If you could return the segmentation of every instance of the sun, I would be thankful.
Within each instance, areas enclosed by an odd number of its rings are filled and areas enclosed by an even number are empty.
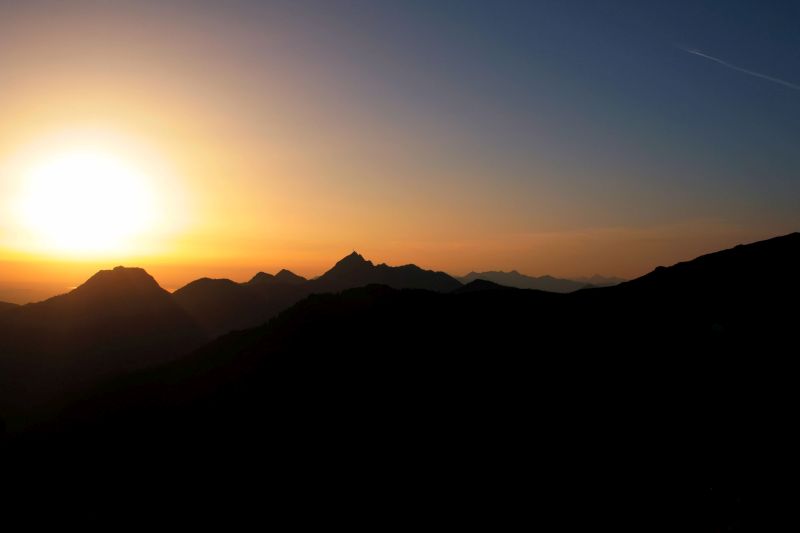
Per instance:
[[[110,151],[82,148],[54,153],[34,163],[23,177],[21,194],[18,206],[20,221],[40,246],[52,251],[77,254],[117,252],[126,250],[135,239],[152,227],[155,219],[155,199],[150,178],[133,164]]]

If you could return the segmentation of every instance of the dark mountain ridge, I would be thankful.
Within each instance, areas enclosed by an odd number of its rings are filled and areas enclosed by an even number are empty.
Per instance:
[[[243,329],[265,321],[271,316],[262,297],[244,284],[240,284],[228,279],[219,279],[201,278],[190,283],[172,294],[174,301],[206,330],[213,337],[237,329]]]
[[[614,371],[622,361],[641,366],[660,365],[665,356],[675,365],[692,364],[701,375],[723,353],[727,353],[728,365],[737,365],[741,354],[757,346],[769,348],[784,342],[797,315],[784,312],[800,293],[800,283],[784,281],[800,266],[800,233],[707,255],[669,268],[661,267],[641,278],[614,287],[586,289],[567,294],[508,288],[481,279],[448,293],[373,285],[337,293],[313,294],[260,327],[226,335],[171,366],[171,394],[181,396],[176,383],[206,382],[206,392],[229,390],[215,380],[272,380],[261,367],[295,373],[298,380],[318,371],[327,381],[335,373],[340,387],[352,381],[341,368],[351,368],[354,379],[361,380],[367,367],[390,382],[419,379],[422,373],[452,372],[454,368],[505,372],[514,367],[516,371],[502,378],[514,381],[546,368],[562,372],[576,360],[583,366],[579,374],[596,380],[595,369],[615,381]],[[375,268],[362,258],[350,257],[344,264],[349,272]],[[731,287],[730,283],[745,273],[763,280],[759,284]],[[612,358],[588,357],[590,353],[614,353]],[[553,357],[556,352],[576,353],[579,357]],[[534,338],[536,348],[520,351]],[[645,349],[648,359],[638,357]]]
[[[708,488],[731,487],[719,481],[734,467],[737,480],[766,471],[785,472],[782,450],[795,452],[790,439],[794,383],[792,344],[798,315],[794,310],[800,290],[793,277],[800,265],[800,235],[794,234],[709,255],[656,271],[616,287],[586,289],[567,294],[497,287],[483,280],[449,293],[375,285],[308,296],[259,327],[228,333],[182,358],[101,384],[50,423],[10,439],[9,450],[15,457],[62,458],[69,471],[63,479],[86,478],[91,465],[117,464],[115,474],[129,480],[141,468],[149,488],[157,472],[200,473],[190,495],[201,498],[225,517],[242,508],[240,501],[226,502],[225,495],[242,480],[233,473],[245,472],[296,503],[318,502],[332,513],[356,496],[358,514],[367,504],[381,513],[409,513],[419,520],[424,513],[405,499],[410,493],[458,515],[468,509],[470,522],[490,525],[523,519],[533,504],[539,515],[581,529],[600,523],[631,525],[631,529],[716,530],[719,509],[704,504]],[[741,530],[754,530],[764,514],[753,510],[732,522]],[[345,262],[346,272],[376,269],[355,257]],[[118,499],[101,508],[112,516],[126,507]],[[109,463],[116,457],[139,457],[136,464]],[[758,456],[757,470],[749,470],[744,458]],[[771,486],[763,478],[751,486]]]
[[[132,344],[142,349],[158,351],[172,350],[184,340],[203,338],[195,324],[175,303],[170,293],[161,288],[153,278],[142,269],[118,267],[112,270],[100,271],[71,292],[40,302],[16,307],[5,313],[0,321],[0,328],[5,334],[0,337],[0,353],[12,353],[16,351],[54,353],[81,353],[113,350],[115,345],[124,350]]]
[[[396,288],[415,288],[446,292],[462,286],[459,282],[444,273],[424,270],[414,265],[391,267],[385,264],[375,265],[355,251],[339,261],[319,278],[308,280],[285,269],[275,275],[260,272],[247,282],[239,284],[229,280],[197,280],[176,291],[173,295],[181,307],[215,336],[234,330],[257,326],[309,295],[315,293],[335,292],[371,284],[380,284]]]
[[[262,272],[257,273],[247,284],[270,284],[274,283],[293,284],[300,284],[309,281],[305,278],[295,274],[288,270],[283,269],[274,275]]]
[[[796,290],[800,284],[800,280],[789,275],[800,265],[800,233],[796,232],[789,234],[745,245],[741,244],[729,249],[704,255],[690,261],[681,262],[667,268],[662,266],[639,278],[624,283],[618,286],[630,290],[656,290],[664,292],[671,292],[677,289],[684,293],[698,289],[701,293],[716,292],[733,292],[745,291],[751,293],[756,293],[779,289],[785,286],[790,292]]]
[[[439,292],[448,292],[460,287],[461,283],[445,273],[426,270],[412,264],[393,267],[384,264],[375,265],[370,261],[366,260],[355,251],[341,260],[331,269],[318,278],[310,282],[312,292],[333,292],[373,284],[379,284],[400,289],[421,289]]]
[[[57,407],[58,398],[73,396],[94,381],[162,363],[187,352],[210,339],[231,331],[258,326],[312,293],[332,292],[380,281],[396,287],[419,286],[429,288],[461,286],[445,274],[426,271],[412,265],[401,267],[375,266],[357,254],[341,261],[320,278],[310,281],[284,269],[273,275],[260,272],[247,283],[237,283],[230,280],[203,278],[192,282],[171,294],[160,287],[153,277],[142,269],[120,267],[99,272],[71,292],[37,303],[0,309],[0,415],[8,420],[24,421],[26,405],[39,405],[48,413]]]

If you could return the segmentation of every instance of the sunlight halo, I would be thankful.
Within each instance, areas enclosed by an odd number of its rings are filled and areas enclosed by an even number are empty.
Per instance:
[[[131,161],[126,160],[113,152],[97,148],[82,147],[59,151],[39,158],[22,173],[17,205],[18,222],[36,242],[37,247],[53,252],[72,254],[108,253],[124,251],[130,246],[132,241],[152,228],[156,222],[157,200],[152,179]]]

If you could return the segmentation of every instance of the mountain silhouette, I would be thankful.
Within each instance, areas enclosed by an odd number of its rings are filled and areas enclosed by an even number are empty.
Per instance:
[[[0,313],[10,310],[14,308],[19,307],[15,304],[4,302],[0,302]]]
[[[135,350],[162,351],[184,345],[185,341],[201,339],[195,323],[175,304],[170,293],[161,288],[151,276],[139,268],[116,267],[112,270],[100,271],[80,286],[68,293],[40,302],[16,307],[3,314],[0,324],[0,346],[3,353],[82,353],[113,351],[130,352]]]
[[[539,277],[533,277],[521,274],[515,270],[508,272],[501,271],[475,272],[471,272],[465,276],[458,279],[463,283],[468,283],[480,279],[490,281],[500,285],[517,288],[541,290],[552,292],[563,293],[573,292],[580,289],[586,288],[590,284],[583,282],[556,278],[547,275]]]
[[[254,323],[263,325],[223,337],[183,361],[222,360],[208,368],[247,368],[246,361],[285,360],[287,365],[296,353],[311,355],[343,353],[381,365],[395,357],[431,358],[426,364],[442,364],[451,357],[483,357],[489,354],[516,354],[534,338],[536,350],[574,350],[588,353],[610,349],[620,357],[640,353],[644,346],[650,355],[676,353],[683,361],[693,351],[717,353],[725,348],[732,354],[778,346],[794,328],[794,315],[788,312],[800,291],[795,273],[800,266],[800,233],[724,250],[669,267],[660,267],[640,278],[611,287],[586,289],[566,294],[503,287],[481,279],[464,286],[445,275],[413,266],[393,267],[373,264],[354,252],[317,279],[304,281],[289,273],[278,276],[258,275],[243,285],[227,280],[198,279],[170,296],[144,270],[119,268],[100,272],[71,293],[39,303],[13,308],[0,315],[0,352],[6,369],[25,359],[31,368],[58,354],[63,369],[97,365],[96,372],[142,367],[168,355],[172,358],[210,334],[242,328]],[[195,371],[174,370],[188,381]],[[388,359],[381,363],[373,359],[376,350]],[[202,378],[206,384],[215,383],[217,374]],[[693,364],[704,366],[709,357],[696,358]],[[226,379],[240,379],[227,371],[218,373]],[[338,290],[359,283],[363,288]],[[394,290],[389,283],[407,286]],[[247,371],[248,381],[258,375]],[[435,292],[430,287],[451,290]],[[531,364],[526,357],[518,363]]]
[[[276,276],[272,274],[270,274],[263,272],[259,272],[247,283],[251,284],[262,283],[270,283],[274,280]]]
[[[274,275],[261,272],[258,273],[247,283],[251,285],[260,284],[274,284],[281,283],[289,285],[294,285],[301,284],[307,281],[307,279],[295,274],[288,270],[283,269]]]
[[[398,289],[376,284],[341,292],[312,294],[261,327],[225,335],[191,355],[168,366],[169,395],[234,394],[238,403],[241,390],[260,391],[278,379],[311,379],[302,388],[314,396],[347,386],[365,387],[366,372],[381,376],[378,382],[389,385],[455,371],[484,380],[483,371],[514,384],[535,369],[561,372],[579,360],[586,387],[595,389],[599,371],[610,383],[618,380],[619,357],[635,357],[638,366],[656,364],[667,354],[674,365],[688,364],[697,372],[715,363],[715,354],[725,352],[731,365],[743,351],[781,342],[792,335],[795,316],[784,312],[800,293],[800,285],[793,275],[800,266],[800,234],[794,234],[720,252],[656,271],[618,286],[588,289],[567,294],[508,288],[480,279],[449,293],[417,289]],[[331,270],[339,274],[372,272],[375,267],[355,253],[341,261]],[[541,357],[552,350],[575,352],[578,358]],[[611,349],[615,360],[590,355]],[[159,369],[142,379],[161,380]],[[650,359],[639,358],[645,346]],[[316,375],[326,383],[310,384]],[[673,376],[665,369],[659,380]],[[742,279],[759,281],[742,284]]]
[[[374,284],[379,284],[397,288],[415,288],[446,292],[461,287],[460,283],[446,274],[424,270],[414,265],[391,267],[384,264],[376,265],[354,252],[339,261],[319,278],[308,280],[285,269],[280,271],[276,275],[260,272],[246,283],[237,283],[230,280],[219,280],[203,279],[194,281],[173,293],[176,302],[213,337],[233,330],[254,327],[261,324],[311,294],[334,292]]]
[[[286,269],[283,269],[275,275],[275,280],[283,283],[290,284],[299,284],[303,283],[307,281],[307,279],[301,276],[297,275]]]
[[[228,279],[217,279],[203,278],[192,282],[173,293],[174,301],[195,320],[213,337],[229,331],[251,327],[262,323],[269,319],[271,315],[269,307],[261,296],[245,284],[239,284]]]
[[[330,479],[332,499],[346,479],[371,486],[376,478],[391,480],[390,495],[419,494],[442,506],[442,486],[453,501],[498,509],[512,500],[533,498],[556,520],[580,509],[587,525],[624,519],[670,520],[670,525],[705,524],[691,515],[696,499],[674,501],[664,487],[681,483],[685,494],[707,494],[709,477],[742,464],[742,453],[754,453],[753,441],[765,443],[760,465],[772,458],[791,430],[796,304],[800,288],[795,276],[800,264],[800,233],[709,254],[613,287],[591,288],[566,294],[501,287],[481,279],[456,290],[399,289],[373,284],[341,291],[311,293],[261,326],[229,333],[173,361],[98,383],[46,423],[21,434],[11,427],[10,449],[38,458],[59,457],[84,476],[90,464],[108,465],[116,457],[143,457],[152,471],[201,470],[202,486],[230,487],[229,471],[244,471],[269,481],[281,491],[300,491],[308,479]],[[381,269],[355,254],[336,264],[325,283],[351,284]],[[387,495],[383,492],[363,500],[378,507]],[[114,473],[127,478],[136,468],[122,464]],[[230,283],[204,283],[211,291]],[[503,519],[491,512],[487,524]],[[531,485],[520,492],[520,479]],[[765,470],[782,471],[776,463]]]
[[[338,262],[333,267],[318,278],[309,282],[312,288],[311,292],[333,292],[373,284],[378,284],[399,289],[422,289],[440,292],[449,292],[460,287],[461,283],[444,272],[436,272],[422,269],[414,264],[392,267],[385,264],[375,265],[355,251]]]
[[[469,282],[453,291],[453,293],[460,294],[464,293],[491,290],[511,290],[513,287],[502,285],[481,278],[477,278]]]
[[[800,280],[790,275],[800,266],[800,232],[786,235],[701,256],[691,261],[682,262],[670,267],[659,267],[646,275],[618,286],[628,291],[647,292],[648,296],[658,293],[664,295],[677,294],[683,297],[690,295],[721,297],[745,294],[766,297],[779,297],[780,293],[793,294],[800,286]]]
[[[374,272],[375,266],[371,261],[365,260],[363,256],[354,251],[352,253],[338,261],[335,265],[322,276],[329,279],[352,279],[356,280],[369,276]]]
[[[16,307],[0,314],[0,390],[0,408],[8,412],[15,412],[27,405],[42,404],[70,390],[82,387],[95,380],[163,362],[201,344],[208,339],[199,326],[173,301],[172,296],[142,269],[117,267],[99,272],[73,291],[41,302]]]

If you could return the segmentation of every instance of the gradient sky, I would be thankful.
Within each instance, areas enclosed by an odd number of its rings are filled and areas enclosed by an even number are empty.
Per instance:
[[[314,276],[354,249],[377,262],[408,263],[461,275],[471,270],[517,270],[533,275],[580,276],[594,273],[630,277],[710,251],[797,230],[800,223],[800,6],[797,2],[671,1],[657,2],[483,1],[314,2],[45,1],[0,2],[0,299],[23,301],[20,287],[43,283],[60,287],[77,284],[97,270],[120,264],[145,267],[168,289],[202,276],[246,279],[259,270],[287,269]],[[163,222],[127,251],[73,257],[44,249],[27,239],[7,204],[20,180],[17,161],[47,156],[48,150],[84,136],[116,146],[158,180]]]

